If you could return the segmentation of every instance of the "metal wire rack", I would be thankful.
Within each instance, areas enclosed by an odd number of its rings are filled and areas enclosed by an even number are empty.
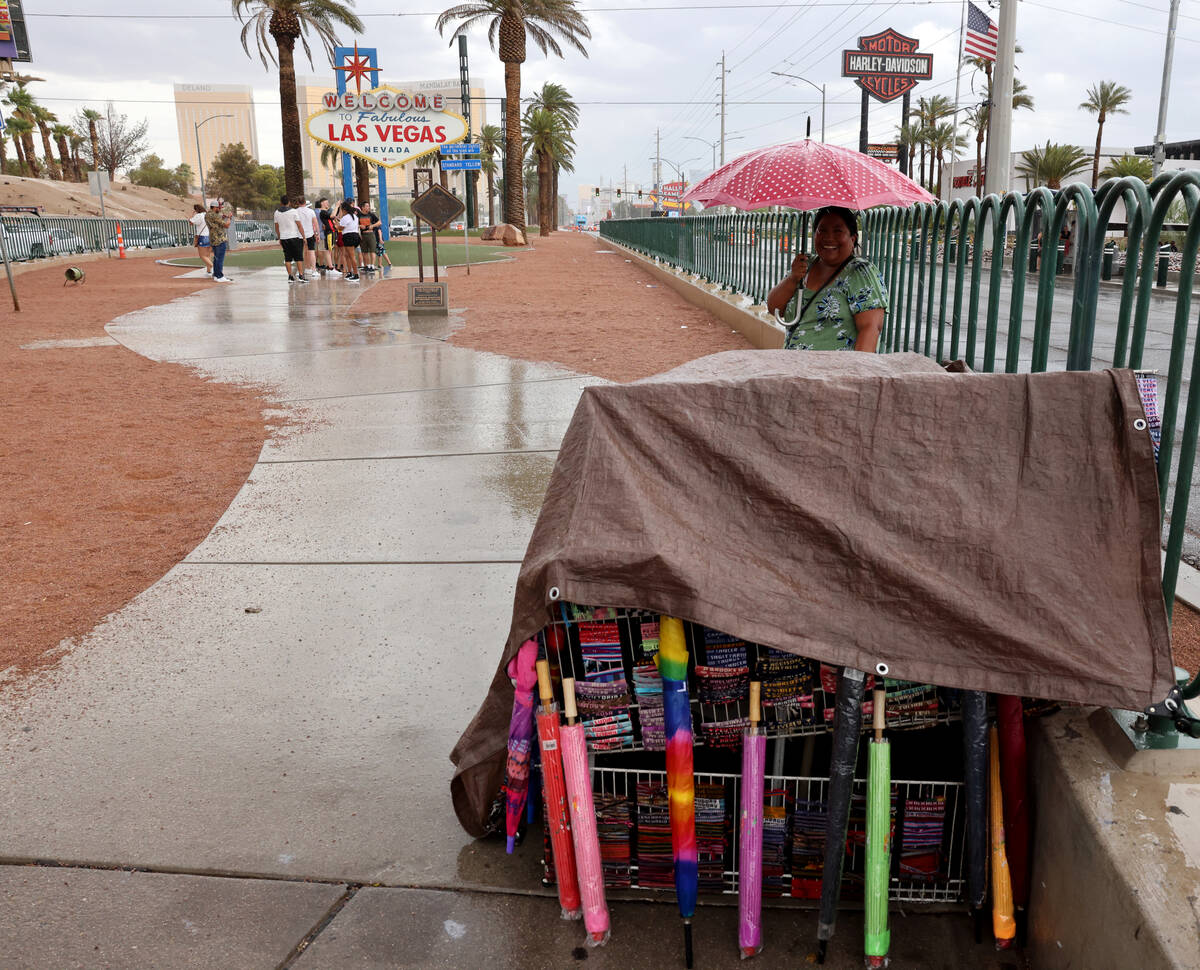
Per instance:
[[[956,903],[962,900],[965,828],[961,782],[893,780],[894,849],[889,898],[898,903]],[[594,766],[592,773],[598,807],[605,805],[601,819],[601,841],[608,885],[617,888],[673,891],[664,874],[664,861],[670,858],[669,835],[665,847],[656,798],[657,789],[665,789],[665,771]],[[824,835],[820,808],[826,799],[826,778],[768,775],[765,780],[767,819],[764,838],[764,898],[811,900],[819,896]],[[740,775],[724,773],[696,773],[697,799],[709,795],[709,807],[720,805],[720,846],[713,839],[717,820],[710,816],[708,841],[701,833],[701,892],[738,893],[738,819],[740,800]],[[860,889],[864,862],[865,822],[865,779],[856,779],[845,861],[843,898],[851,902]],[[544,861],[547,880],[553,882],[553,866],[547,845]],[[706,864],[710,876],[707,887],[703,881]]]
[[[541,638],[556,686],[564,676],[573,678],[590,750],[598,752],[662,750],[661,682],[653,665],[658,643],[658,613],[634,609],[584,606],[560,602],[553,605]],[[768,737],[787,738],[824,734],[832,729],[837,669],[688,622],[684,626],[690,652],[689,683],[696,746],[738,748],[748,713],[748,684],[752,674],[763,681],[763,728]],[[925,728],[961,718],[954,694],[930,685],[888,680],[887,726],[890,731]],[[864,725],[869,724],[870,700],[864,705]]]

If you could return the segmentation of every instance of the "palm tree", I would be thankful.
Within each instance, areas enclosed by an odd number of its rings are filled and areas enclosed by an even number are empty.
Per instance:
[[[34,120],[40,132],[48,177],[52,179],[58,178],[62,179],[66,177],[57,172],[50,136],[50,126],[58,120],[54,114],[43,106],[34,105]]]
[[[7,150],[7,145],[8,133],[5,131],[0,131],[0,174],[6,174],[8,165]]]
[[[926,172],[925,162],[927,155],[929,134],[943,118],[953,115],[955,107],[948,97],[941,95],[936,95],[931,98],[922,97],[918,99],[917,111],[913,112],[916,118],[916,140],[920,148],[921,153],[919,177],[921,184],[925,184]]]
[[[33,149],[32,134],[34,128],[33,123],[15,114],[6,121],[7,129],[13,138],[20,166],[23,174],[27,172],[33,177],[39,177],[40,171]]]
[[[949,122],[943,122],[928,130],[927,135],[931,161],[931,176],[934,176],[934,165],[936,161],[936,177],[934,183],[936,187],[936,193],[941,199],[941,189],[944,166],[944,156],[947,151],[965,148],[965,137],[955,131],[954,125]]]
[[[553,168],[557,162],[571,169],[568,159],[574,145],[563,117],[544,108],[538,108],[526,113],[524,149],[536,160],[538,181],[538,219],[541,236],[550,236],[556,221],[557,196],[554,191]]]
[[[488,200],[488,217],[489,225],[495,225],[494,201],[495,193],[495,176],[497,169],[495,158],[495,153],[501,146],[503,135],[498,126],[492,125],[485,125],[481,130],[480,136],[481,156],[481,168],[487,178]]]
[[[311,66],[312,56],[307,34],[310,29],[317,35],[330,59],[337,41],[336,28],[340,25],[358,33],[364,30],[363,24],[352,10],[353,0],[233,0],[233,12],[243,24],[241,39],[245,52],[249,55],[249,40],[253,34],[263,66],[278,65],[285,184],[288,197],[301,197],[304,189],[301,131],[297,101],[294,56],[296,41],[300,42]],[[274,52],[268,37],[274,40]]]
[[[923,129],[920,124],[911,122],[897,126],[897,139],[899,143],[907,152],[907,168],[910,179],[914,173],[913,161],[919,147],[921,151],[923,161],[924,152]]]
[[[4,101],[13,108],[13,116],[8,123],[10,131],[15,120],[21,123],[14,131],[14,140],[20,143],[19,156],[31,175],[36,178],[40,176],[40,169],[35,155],[32,134],[37,106],[35,100],[22,83],[8,92]]]
[[[83,164],[80,155],[80,148],[83,143],[83,136],[76,131],[72,130],[69,139],[71,147],[73,167],[76,173],[77,180],[81,182],[85,181],[83,169]]]
[[[73,171],[70,151],[68,145],[68,139],[73,130],[69,126],[61,123],[53,126],[52,133],[58,148],[63,180],[67,181],[69,174],[72,181],[79,181],[78,172]]]
[[[1097,115],[1098,125],[1093,163],[1091,187],[1096,189],[1098,181],[1103,128],[1108,114],[1129,113],[1122,107],[1132,99],[1132,93],[1128,88],[1110,81],[1102,81],[1088,89],[1088,98],[1078,107]]]
[[[987,90],[988,98],[968,111],[968,124],[976,133],[976,151],[977,155],[976,176],[976,184],[981,196],[986,182],[986,172],[983,166],[983,160],[986,154],[986,140],[988,135],[990,119],[990,77]],[[1012,105],[1014,110],[1024,109],[1033,110],[1034,101],[1021,79],[1014,78]]]
[[[1052,190],[1060,189],[1064,180],[1074,173],[1085,167],[1088,157],[1087,153],[1076,146],[1052,143],[1048,141],[1044,147],[1032,149],[1021,154],[1021,161],[1016,170],[1020,174],[1025,176],[1028,188],[1031,179],[1035,186],[1043,183]]]
[[[84,108],[81,113],[82,119],[86,121],[91,148],[91,164],[94,169],[98,167],[100,154],[97,123],[103,119],[103,114],[97,110]]]
[[[535,110],[542,109],[549,111],[562,119],[566,131],[569,135],[579,124],[580,113],[577,105],[563,85],[552,82],[546,82],[541,91],[534,94],[526,110],[526,115]],[[573,162],[573,141],[562,159],[556,158],[553,163],[552,176],[552,199],[558,200],[558,174],[564,163]],[[553,228],[557,228],[557,217],[553,221]]]
[[[1130,176],[1138,177],[1148,184],[1153,180],[1153,164],[1150,157],[1126,154],[1116,158],[1111,158],[1104,169],[1099,173],[1101,178],[1105,180]]]
[[[520,105],[520,66],[526,59],[526,41],[530,36],[543,54],[564,55],[556,37],[588,56],[582,40],[591,38],[590,31],[574,0],[470,0],[441,12],[436,22],[437,30],[443,34],[446,26],[455,21],[459,21],[455,34],[488,20],[488,41],[495,50],[499,39],[498,54],[505,67],[505,89],[507,104],[504,162],[504,220],[520,228],[525,226],[522,174],[522,139]]]

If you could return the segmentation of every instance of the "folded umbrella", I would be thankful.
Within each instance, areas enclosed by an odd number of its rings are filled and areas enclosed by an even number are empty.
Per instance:
[[[1028,773],[1022,698],[1009,695],[1001,695],[996,698],[1006,851],[1011,878],[1013,899],[1019,923],[1019,930],[1023,932],[1023,918],[1030,896],[1029,868],[1030,824],[1028,794]]]
[[[760,700],[761,682],[752,680],[749,691],[749,727],[743,740],[739,850],[739,949],[743,959],[757,955],[762,949],[761,911],[762,907],[762,869],[763,815],[766,738],[759,726],[761,713]]]
[[[679,912],[684,921],[685,961],[688,968],[693,966],[692,932],[691,921],[694,915],[698,891],[698,851],[695,828],[693,756],[693,727],[687,681],[688,653],[681,619],[663,615],[660,620],[659,650],[656,657],[663,684],[667,779],[675,882]]]
[[[545,817],[545,824],[549,830],[559,898],[563,919],[580,919],[582,913],[569,810],[563,771],[558,708],[554,700],[549,664],[547,660],[537,660],[536,669],[541,703],[537,711],[537,726],[541,752]]]
[[[866,965],[872,969],[886,966],[890,940],[888,925],[888,897],[892,830],[891,825],[891,777],[890,744],[884,737],[886,693],[885,689],[875,689],[874,694],[873,719],[874,736],[869,747],[869,765],[867,802],[865,912],[864,916]]]
[[[988,815],[987,810],[987,774],[988,752],[987,695],[981,691],[963,691],[962,698],[964,761],[964,785],[966,809],[967,901],[975,922],[976,942],[982,942],[982,923],[987,892]]]
[[[699,202],[707,206],[728,205],[741,209],[756,209],[774,205],[804,210],[836,205],[861,210],[880,205],[907,205],[935,201],[933,196],[910,179],[882,162],[854,150],[806,139],[754,150],[730,161],[696,184],[684,197],[685,201]]]
[[[854,772],[857,758],[862,716],[862,703],[865,686],[865,675],[862,671],[847,667],[840,673],[836,693],[827,812],[827,822],[818,927],[817,963],[824,963],[828,942],[834,934],[840,895]]]
[[[607,906],[592,787],[583,725],[577,722],[574,677],[562,679],[564,698],[564,707],[567,723],[560,728],[562,759],[571,818],[572,836],[588,945],[599,946],[607,942],[610,934],[610,920]]]
[[[515,681],[513,706],[508,739],[506,769],[506,818],[507,852],[512,855],[526,802],[534,732],[533,717],[534,688],[537,682],[535,668],[538,646],[534,638],[524,642],[508,665],[507,672]]]
[[[993,929],[997,949],[1007,949],[1012,948],[1016,934],[1014,914],[1012,885],[1006,852],[1004,818],[1004,806],[1001,788],[1000,745],[997,729],[993,726],[989,733],[989,821],[991,852],[991,878],[993,909]]]

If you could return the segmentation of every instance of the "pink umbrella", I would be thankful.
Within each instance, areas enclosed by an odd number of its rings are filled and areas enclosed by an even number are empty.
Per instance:
[[[705,205],[729,205],[741,209],[756,209],[775,205],[804,210],[836,205],[861,210],[880,205],[906,205],[935,201],[933,196],[910,179],[880,161],[853,150],[806,139],[751,151],[729,162],[694,186],[684,197],[685,201],[699,202]]]

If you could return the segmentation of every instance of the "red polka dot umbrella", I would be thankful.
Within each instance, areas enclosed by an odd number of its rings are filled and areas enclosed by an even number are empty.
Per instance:
[[[806,139],[755,150],[730,161],[697,184],[685,196],[685,201],[698,202],[708,206],[729,205],[741,209],[754,209],[772,206],[809,210],[828,205],[839,205],[858,210],[880,205],[909,205],[914,203],[935,201],[933,196],[907,177],[880,161],[853,150]]]

